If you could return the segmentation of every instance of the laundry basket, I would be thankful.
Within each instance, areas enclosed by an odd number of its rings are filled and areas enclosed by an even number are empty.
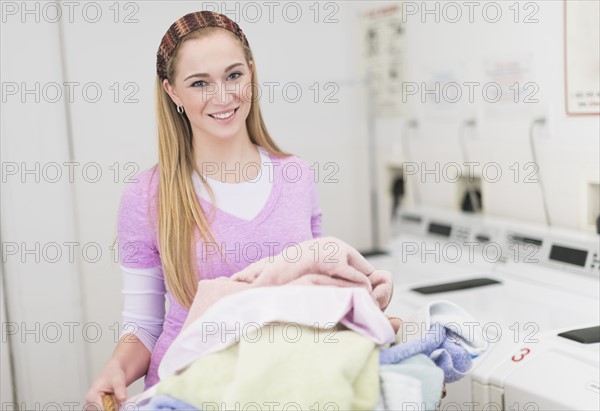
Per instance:
[[[104,411],[118,411],[118,403],[115,396],[112,394],[105,394],[102,398],[102,407]]]

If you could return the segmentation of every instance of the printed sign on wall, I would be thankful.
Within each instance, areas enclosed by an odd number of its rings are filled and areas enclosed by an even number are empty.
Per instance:
[[[370,77],[374,103],[374,112],[377,117],[399,117],[402,112],[402,82],[404,77],[405,45],[405,25],[401,17],[401,8],[397,5],[391,5],[386,7],[371,10],[361,14],[362,27],[361,31],[363,72]]]
[[[600,114],[600,57],[599,53],[600,47],[600,2],[596,1],[576,0],[565,0],[564,6],[565,18],[565,60],[566,98],[566,108],[567,114]]]

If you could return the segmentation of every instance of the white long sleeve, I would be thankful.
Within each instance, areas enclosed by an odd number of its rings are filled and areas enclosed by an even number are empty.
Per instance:
[[[123,278],[123,295],[122,328],[121,337],[126,334],[132,333],[138,337],[151,353],[162,331],[165,314],[165,297],[166,289],[160,266],[142,269],[121,267]]]

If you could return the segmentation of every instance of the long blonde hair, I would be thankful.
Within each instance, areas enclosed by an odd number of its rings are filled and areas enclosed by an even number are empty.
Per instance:
[[[187,116],[178,114],[176,106],[164,89],[161,80],[157,74],[155,88],[159,151],[159,160],[157,165],[159,173],[158,220],[158,245],[167,288],[171,294],[181,306],[188,310],[192,303],[197,289],[197,283],[200,278],[195,245],[198,240],[193,234],[197,228],[202,238],[217,245],[220,253],[222,252],[210,229],[209,221],[198,201],[192,179],[192,173],[198,170],[194,158],[192,131]],[[258,87],[256,66],[251,49],[245,46],[234,34],[223,28],[207,27],[191,32],[180,41],[167,64],[167,76],[170,84],[174,84],[178,53],[183,43],[192,39],[208,37],[218,29],[230,34],[242,46],[247,64],[255,63],[251,78],[251,107],[245,123],[251,142],[263,148],[278,157],[286,157],[292,155],[280,150],[269,134],[263,120],[258,100]],[[197,172],[203,185],[207,190],[214,205],[214,194],[200,172]]]

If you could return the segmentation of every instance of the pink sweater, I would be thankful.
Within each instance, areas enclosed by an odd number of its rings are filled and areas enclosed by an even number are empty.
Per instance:
[[[225,276],[229,277],[254,262],[268,256],[277,255],[288,244],[300,243],[308,239],[322,237],[321,212],[314,173],[306,161],[296,156],[283,159],[270,155],[271,163],[264,172],[269,173],[272,184],[271,192],[263,209],[250,221],[246,221],[217,208],[211,229],[227,260],[227,265],[214,244],[205,244],[201,241],[196,244],[197,261],[201,279],[214,278]],[[155,166],[136,175],[137,181],[126,186],[121,197],[118,220],[118,236],[120,252],[120,264],[127,268],[143,269],[157,267],[164,280],[157,244],[157,221],[158,177]],[[146,376],[144,390],[159,382],[157,371],[159,363],[172,342],[179,333],[189,313],[166,292],[169,307],[164,320],[162,332],[152,352],[150,365]],[[207,216],[212,208],[212,204],[196,195]]]

